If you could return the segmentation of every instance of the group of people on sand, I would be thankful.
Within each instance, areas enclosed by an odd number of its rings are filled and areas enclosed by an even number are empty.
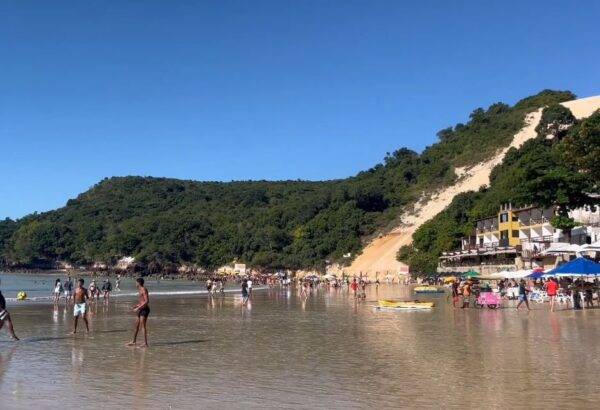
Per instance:
[[[95,297],[98,299],[97,292],[84,286],[84,278],[77,279],[75,288],[71,295],[64,294],[68,304],[72,295],[73,302],[73,316],[74,318],[72,334],[76,336],[80,317],[83,321],[86,329],[86,333],[89,333],[88,310],[88,302]],[[148,347],[147,320],[150,314],[149,299],[149,294],[147,289],[144,285],[144,279],[140,277],[136,279],[136,286],[138,293],[138,303],[131,308],[136,315],[136,320],[132,339],[126,346],[137,346],[137,339],[140,329],[143,330],[144,338],[144,343],[138,347]],[[19,340],[15,333],[13,323],[10,315],[6,308],[6,300],[0,290],[0,330],[6,323],[10,337],[15,341]],[[110,293],[111,288],[107,286],[103,286],[106,300],[108,300],[106,293]],[[60,280],[55,281],[55,293]],[[71,282],[71,278],[68,278],[67,283]],[[59,300],[55,299],[56,303]]]
[[[65,302],[69,304],[73,302],[73,290],[74,284],[72,279],[69,275],[63,284],[59,277],[55,281],[53,289],[52,298],[54,303],[58,304],[61,298],[61,295],[64,295]],[[105,302],[109,302],[110,295],[113,290],[113,285],[109,278],[105,278],[101,287],[98,287],[95,280],[93,279],[87,291],[89,300],[98,300],[102,294]],[[119,286],[120,284],[120,277],[117,278],[116,290],[120,290]]]
[[[547,298],[551,312],[555,311],[557,301],[559,296],[564,296],[568,307],[572,300],[574,309],[580,309],[582,301],[589,307],[593,307],[593,292],[597,289],[600,301],[600,284],[595,281],[594,283],[577,280],[574,281],[569,278],[564,278],[559,282],[557,278],[551,277],[545,280],[540,279],[527,281],[525,279],[515,280],[502,280],[497,283],[497,292],[502,299],[510,299],[507,289],[515,289],[518,302],[516,306],[517,311],[523,305],[527,310],[531,310],[529,303],[530,295],[534,292],[543,292]],[[453,303],[453,307],[467,308],[476,303],[480,292],[486,290],[491,291],[490,285],[481,285],[477,279],[468,278],[462,281],[455,281],[451,284]]]

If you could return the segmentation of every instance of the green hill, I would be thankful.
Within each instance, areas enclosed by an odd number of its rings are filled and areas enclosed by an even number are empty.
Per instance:
[[[569,210],[585,206],[593,207],[600,205],[600,163],[597,159],[600,154],[600,110],[583,120],[577,121],[568,109],[558,104],[552,104],[543,110],[540,123],[536,129],[538,136],[528,141],[519,149],[510,149],[501,164],[492,170],[489,187],[475,192],[469,192],[456,196],[448,208],[420,227],[413,236],[413,244],[399,250],[398,259],[410,265],[412,270],[424,273],[435,272],[438,258],[442,252],[460,249],[461,238],[472,233],[477,219],[496,214],[501,204],[508,203],[518,206],[533,205],[545,207],[557,206],[559,214],[551,221],[555,227],[568,231],[574,227],[574,222],[568,215]],[[551,140],[547,135],[555,135]]]
[[[105,179],[58,210],[27,216],[17,221],[7,220],[0,222],[0,252],[2,263],[13,266],[48,267],[58,260],[81,264],[90,264],[97,261],[113,263],[122,256],[131,255],[141,262],[158,264],[164,267],[186,263],[213,268],[236,259],[257,267],[268,269],[287,268],[295,269],[323,267],[327,260],[345,262],[343,254],[359,252],[366,238],[397,223],[404,207],[419,198],[423,193],[454,182],[454,167],[474,164],[492,156],[498,149],[507,146],[516,132],[522,127],[527,113],[540,107],[576,98],[571,92],[546,91],[524,99],[513,106],[497,103],[486,109],[478,108],[471,113],[468,122],[438,132],[439,141],[418,154],[408,149],[401,149],[385,156],[384,162],[351,178],[324,182],[282,181],[201,182],[149,177],[117,177]],[[454,233],[443,246],[424,251],[429,259],[444,247],[454,243]],[[468,206],[469,217],[460,216],[459,220],[470,221],[475,213]],[[475,208],[487,206],[485,200],[477,197]],[[507,171],[498,171],[495,179],[500,179]],[[480,196],[493,197],[492,193],[475,193]],[[515,154],[508,156],[516,161]]]

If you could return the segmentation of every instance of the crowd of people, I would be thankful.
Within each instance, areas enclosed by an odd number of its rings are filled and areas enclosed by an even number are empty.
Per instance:
[[[67,305],[72,305],[73,311],[73,330],[71,334],[76,335],[80,318],[84,323],[87,334],[90,331],[88,318],[89,310],[89,304],[97,302],[100,298],[101,291],[107,304],[112,290],[112,284],[109,278],[105,279],[101,288],[96,285],[96,281],[92,280],[90,286],[86,289],[84,279],[80,278],[75,281],[69,276],[63,284],[59,278],[55,279],[52,295],[52,301],[56,307],[63,296],[66,304]],[[146,323],[150,312],[148,291],[144,284],[144,279],[140,277],[136,279],[136,286],[138,294],[138,303],[131,308],[136,314],[136,320],[133,337],[127,346],[136,346],[138,333],[142,328],[144,335],[144,343],[138,347],[148,347],[147,330]],[[10,337],[17,342],[19,339],[15,333],[14,327],[11,316],[6,307],[6,299],[0,290],[0,329],[6,324]],[[117,289],[119,289],[120,281],[120,276],[117,279]]]
[[[581,279],[573,279],[569,277],[556,278],[551,277],[547,279],[503,279],[491,284],[487,282],[481,282],[475,278],[466,278],[462,280],[454,280],[451,284],[453,306],[463,308],[478,307],[478,298],[482,292],[495,292],[503,300],[518,300],[516,310],[524,306],[527,310],[531,310],[529,302],[533,300],[537,302],[549,302],[550,311],[555,312],[557,302],[564,302],[568,308],[578,309],[594,307],[595,295],[600,307],[600,283],[597,278],[592,282]]]

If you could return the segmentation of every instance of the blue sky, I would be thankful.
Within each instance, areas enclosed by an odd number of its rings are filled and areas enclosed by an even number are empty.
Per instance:
[[[510,103],[545,88],[570,89],[581,97],[600,94],[600,2],[505,1],[501,2],[301,1],[49,1],[3,0],[0,5],[0,217],[20,217],[31,212],[57,208],[105,177],[123,175],[149,175],[201,180],[280,179],[329,179],[350,176],[381,161],[386,152],[405,146],[419,151],[435,141],[435,131],[465,120],[472,109],[499,101]]]

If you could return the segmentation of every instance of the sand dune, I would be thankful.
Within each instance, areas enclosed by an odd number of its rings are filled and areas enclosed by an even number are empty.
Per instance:
[[[360,274],[374,279],[377,275],[381,280],[387,274],[395,275],[408,272],[408,267],[395,259],[397,252],[402,246],[412,243],[412,236],[416,229],[442,211],[450,204],[456,194],[478,189],[482,186],[489,184],[490,171],[497,165],[501,163],[506,153],[510,147],[519,147],[526,141],[536,136],[535,128],[539,122],[542,108],[526,116],[526,125],[515,135],[511,144],[489,160],[476,165],[470,168],[457,168],[456,172],[459,178],[456,183],[437,192],[427,200],[423,200],[416,204],[413,213],[404,216],[402,225],[398,226],[389,233],[374,240],[364,248],[363,252],[354,261],[350,267],[342,269],[344,272],[354,275]],[[600,96],[596,96],[562,103],[568,107],[577,119],[587,117],[600,108]],[[340,268],[331,268],[335,271],[340,272]]]

